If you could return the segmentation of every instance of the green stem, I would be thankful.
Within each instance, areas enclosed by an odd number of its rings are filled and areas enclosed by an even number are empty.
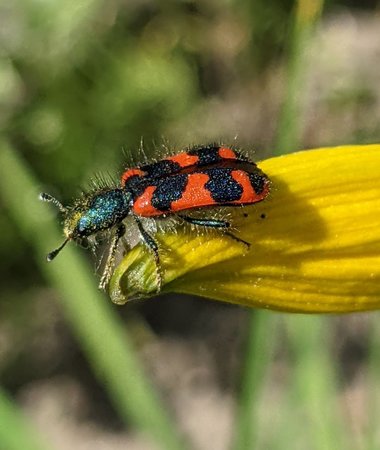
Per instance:
[[[303,99],[305,67],[305,54],[317,21],[323,9],[323,0],[298,0],[295,11],[292,32],[289,41],[289,56],[286,69],[285,89],[282,107],[279,119],[279,123],[275,148],[276,148],[275,154],[283,154],[295,151],[300,139],[300,118],[302,115],[301,100]]]
[[[49,448],[45,445],[42,444],[26,420],[16,406],[8,397],[4,391],[0,388],[0,448],[8,450],[43,450]]]
[[[235,444],[234,449],[239,450],[252,449],[256,447],[258,432],[257,426],[258,410],[258,396],[265,381],[265,373],[268,369],[268,365],[272,356],[274,344],[273,327],[274,320],[269,318],[265,313],[259,313],[253,312],[251,320],[250,331],[246,354],[246,364],[243,376],[240,401],[238,408]],[[286,78],[286,89],[279,124],[276,154],[281,154],[295,150],[299,140],[300,92],[302,92],[303,76],[303,69],[305,57],[305,49],[315,24],[322,10],[323,0],[299,0],[295,10],[293,30],[289,41],[291,46],[289,56]],[[298,383],[303,383],[303,379],[298,379]],[[297,384],[295,388],[299,388],[301,384]]]
[[[256,448],[256,444],[258,439],[259,429],[258,425],[259,407],[258,399],[266,380],[266,374],[269,369],[269,365],[272,358],[275,344],[274,334],[278,316],[274,313],[263,311],[254,311],[249,314],[251,314],[247,347],[245,352],[246,358],[243,370],[240,396],[237,414],[237,425],[235,431],[235,440],[233,448],[236,450],[250,450]]]
[[[50,264],[46,264],[46,252],[57,245],[63,238],[52,228],[49,218],[49,207],[38,200],[37,184],[15,151],[7,142],[1,142],[0,147],[0,195],[23,236],[34,247],[37,265],[60,294],[65,313],[95,373],[108,391],[111,398],[122,419],[127,423],[131,423],[151,436],[162,448],[175,450],[183,448],[182,439],[176,434],[175,429],[150,384],[143,373],[133,348],[131,340],[114,310],[115,308],[105,296],[100,293],[96,287],[96,281],[90,273],[87,265],[72,245],[67,247],[57,260]]]
[[[307,316],[296,315],[286,317],[286,324],[290,347],[294,360],[291,370],[292,385],[289,391],[289,397],[286,410],[304,411],[302,422],[297,422],[295,430],[289,430],[288,423],[284,423],[285,430],[282,436],[288,436],[290,446],[295,434],[303,437],[307,443],[309,436],[313,436],[307,448],[320,450],[327,449],[349,449],[348,443],[345,438],[345,432],[337,402],[338,384],[336,366],[329,353],[332,326],[330,317],[324,316]],[[282,445],[287,443],[286,437]],[[280,444],[279,448],[283,448]]]
[[[307,429],[309,424],[313,436],[312,447],[316,449],[335,448],[348,448],[343,445],[344,433],[337,407],[331,399],[336,398],[337,384],[335,366],[328,353],[328,348],[325,341],[329,331],[326,319],[315,316],[311,317],[294,316],[286,318],[289,341],[295,360],[295,367],[292,373],[292,381],[291,394],[288,405],[289,408],[300,407],[305,411],[305,422],[300,426]],[[323,1],[298,0],[295,12],[293,31],[290,42],[291,46],[287,70],[287,86],[279,124],[277,144],[277,154],[282,154],[296,150],[300,140],[300,118],[302,114],[301,101],[304,88],[304,68],[306,64],[305,52],[316,24],[322,11]],[[289,430],[289,425],[286,421],[283,437]],[[289,438],[290,442],[294,436],[291,429]],[[286,443],[286,439],[278,447],[282,448]],[[294,432],[303,433],[302,427]]]

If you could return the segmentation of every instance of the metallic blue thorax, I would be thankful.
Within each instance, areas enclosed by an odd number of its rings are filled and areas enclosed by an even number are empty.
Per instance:
[[[130,210],[130,194],[122,189],[115,189],[101,192],[93,197],[91,202],[87,209],[82,212],[77,224],[77,231],[81,236],[93,234],[95,232],[107,229],[118,223],[127,216]]]

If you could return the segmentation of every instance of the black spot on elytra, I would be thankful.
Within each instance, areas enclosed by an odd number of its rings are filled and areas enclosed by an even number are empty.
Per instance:
[[[254,190],[258,195],[262,193],[265,185],[266,179],[262,174],[258,173],[249,173],[249,178],[252,186]]]
[[[210,179],[206,182],[205,187],[210,193],[212,197],[215,202],[220,203],[227,203],[235,201],[240,199],[242,195],[243,191],[242,187],[237,181],[233,179],[231,175],[232,169],[222,168],[215,168],[203,171],[208,175]]]
[[[248,216],[248,214],[247,213],[243,213],[243,215],[246,219]]]
[[[155,180],[156,189],[153,194],[151,204],[152,202],[153,207],[161,211],[169,211],[171,206],[172,202],[180,199],[184,191],[185,191],[188,180],[188,175],[184,174],[175,175],[161,179]]]
[[[265,219],[266,218],[266,214],[264,213],[263,213],[260,215],[261,219]]]
[[[169,160],[164,159],[148,165],[142,166],[140,169],[147,173],[146,177],[151,178],[158,178],[178,172],[181,170],[181,166],[177,162]]]
[[[145,178],[140,176],[141,175],[134,175],[127,179],[127,180],[125,184],[124,189],[128,191],[132,194],[133,200],[134,200],[138,197],[144,192],[146,188],[149,183]]]
[[[214,164],[221,161],[222,159],[219,155],[219,146],[207,146],[203,147],[200,147],[194,148],[188,151],[188,155],[198,156],[199,160],[197,164],[199,166]]]

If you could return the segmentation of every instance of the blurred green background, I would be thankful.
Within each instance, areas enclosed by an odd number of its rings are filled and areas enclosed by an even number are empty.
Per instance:
[[[156,449],[160,448],[229,449],[380,449],[380,435],[376,420],[380,411],[380,374],[378,314],[308,317],[249,311],[244,308],[173,295],[117,307],[95,289],[98,282],[90,253],[80,249],[66,249],[50,269],[46,267],[43,255],[60,243],[55,210],[47,205],[40,205],[35,194],[43,189],[67,203],[72,200],[97,172],[117,176],[123,168],[142,160],[141,141],[148,156],[161,156],[165,146],[179,150],[193,144],[221,141],[248,149],[256,160],[302,148],[380,141],[380,2],[374,1],[257,0],[181,1],[20,0],[0,3],[0,366],[0,449]]]

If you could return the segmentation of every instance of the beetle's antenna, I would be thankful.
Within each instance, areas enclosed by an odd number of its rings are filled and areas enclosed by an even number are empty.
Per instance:
[[[57,207],[58,207],[61,212],[65,212],[68,210],[62,205],[63,204],[54,197],[49,194],[45,193],[40,193],[39,198],[39,199],[43,201],[52,203]]]
[[[70,237],[69,237],[67,238],[66,238],[62,245],[48,254],[47,257],[47,261],[50,262],[55,258],[64,247],[70,239]]]

